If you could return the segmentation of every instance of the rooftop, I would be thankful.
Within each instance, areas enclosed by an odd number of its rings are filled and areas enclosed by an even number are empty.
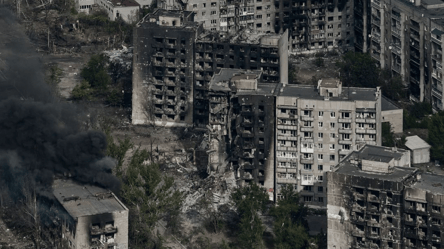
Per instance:
[[[325,79],[321,79],[320,82],[319,86],[321,87],[330,88],[334,88],[338,87],[340,83],[339,79],[333,78],[323,78]]]
[[[444,194],[444,176],[440,175],[433,175],[428,173],[425,173],[421,174],[421,178],[415,182],[409,187],[416,189],[420,189],[437,194]]]
[[[364,177],[371,178],[377,178],[383,180],[388,180],[397,182],[401,182],[408,177],[418,169],[406,167],[393,167],[393,170],[389,173],[382,173],[366,171],[361,170],[359,166],[356,162],[359,160],[365,160],[381,162],[389,162],[393,159],[398,159],[402,157],[402,152],[406,151],[398,148],[396,152],[391,148],[386,147],[369,145],[365,145],[360,151],[355,151],[351,153],[336,166],[334,170],[335,172],[344,174]]]
[[[444,18],[444,8],[441,7],[444,3],[444,2],[440,0],[421,0],[421,4],[420,6],[416,6],[415,4],[408,1],[403,0],[399,0],[394,2],[395,3],[399,5],[403,5],[415,11],[419,14],[422,14],[420,15],[414,15],[416,16],[420,16],[427,17],[433,19],[432,21],[437,22],[439,22],[443,20],[438,20]],[[395,10],[399,12],[403,12],[398,7],[394,7]]]
[[[342,93],[337,97],[329,97],[329,101],[376,101],[376,88],[368,88],[346,87],[342,87]],[[324,97],[320,95],[318,91],[316,86],[308,85],[290,85],[281,85],[281,90],[278,96],[283,96],[296,97],[305,99],[324,100]]]
[[[281,37],[281,35],[272,34],[268,34],[261,32],[257,32],[245,29],[233,34],[229,34],[222,37],[219,32],[205,30],[200,34],[198,38],[198,42],[219,42],[237,44],[257,44],[268,45],[277,47],[277,42]]]
[[[81,185],[71,180],[64,180],[58,179],[54,181],[53,188],[53,194],[59,202],[73,218],[109,213],[124,211],[127,209],[117,198],[112,192],[101,187],[89,185]]]
[[[255,90],[239,90],[237,91],[237,95],[261,95],[266,96],[275,95],[276,91],[277,93],[277,88],[278,84],[266,83],[258,83],[257,85],[257,89]]]
[[[397,110],[402,109],[395,105],[392,101],[387,98],[388,97],[383,96],[381,100],[381,110],[384,111]]]
[[[128,7],[141,6],[136,1],[132,0],[111,0],[111,1],[113,5],[113,6],[118,7]]]
[[[150,27],[155,26],[172,28],[181,29],[188,29],[197,28],[201,25],[199,23],[193,22],[194,17],[194,13],[189,11],[176,10],[172,10],[156,9],[155,11],[146,15],[137,23],[136,27]],[[180,23],[178,20],[175,26],[173,23],[169,23],[168,19],[172,19],[170,18],[175,19],[180,18]],[[112,0],[117,1],[119,0]]]
[[[244,77],[246,78],[248,74],[248,76],[259,77],[262,71],[258,70],[254,71],[242,69],[222,68],[219,72],[213,75],[210,81],[209,85],[209,89],[213,91],[225,91],[223,92],[231,91],[230,84],[229,86],[229,81],[233,79],[233,80],[240,79],[242,79],[238,77]]]
[[[432,147],[426,142],[418,136],[416,135],[414,136],[412,136],[406,137],[406,141],[405,146],[409,148],[411,150],[427,148],[428,148]]]

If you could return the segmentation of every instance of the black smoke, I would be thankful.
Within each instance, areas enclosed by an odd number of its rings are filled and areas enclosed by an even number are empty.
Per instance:
[[[31,182],[38,190],[40,194],[50,194],[53,180],[55,175],[70,175],[75,180],[79,182],[99,185],[117,192],[121,183],[110,173],[115,164],[115,160],[105,156],[106,146],[106,136],[102,132],[82,130],[83,115],[75,105],[59,101],[52,94],[51,88],[45,83],[41,55],[37,54],[21,26],[17,21],[14,14],[5,8],[0,7],[0,187],[7,187],[12,195],[21,191],[23,184]]]

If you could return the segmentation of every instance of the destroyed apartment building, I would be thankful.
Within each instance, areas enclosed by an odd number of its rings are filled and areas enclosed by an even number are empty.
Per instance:
[[[278,1],[260,0],[247,0],[215,1],[211,2],[200,0],[186,1],[184,9],[188,11],[192,11],[196,14],[195,21],[203,24],[204,29],[214,31],[218,31],[222,34],[233,34],[243,29],[247,29],[259,32],[280,34],[289,29],[289,51],[298,53],[309,52],[313,52],[336,49],[346,50],[353,49],[354,41],[354,34],[353,29],[354,25],[353,12],[354,2],[342,0],[338,1],[330,0],[307,0],[303,1],[287,0]]]
[[[262,70],[262,78],[263,82],[288,83],[288,41],[287,32],[281,35],[260,34],[246,31],[226,37],[221,37],[216,33],[204,30],[201,24],[194,22],[194,13],[185,11],[169,11],[158,9],[153,13],[149,14],[139,22],[134,30],[133,94],[132,124],[152,124],[160,126],[192,126],[205,128],[208,123],[208,87],[212,76],[222,68],[232,68],[256,70]]]
[[[381,145],[381,93],[379,89],[363,88],[343,88],[338,79],[324,79],[319,81],[318,86],[261,83],[261,72],[235,69],[222,69],[219,73],[215,74],[210,82],[209,95],[209,122],[210,138],[209,163],[212,170],[224,170],[228,164],[234,168],[239,184],[255,182],[267,189],[271,199],[280,199],[280,189],[286,184],[292,184],[300,193],[302,200],[308,204],[319,206],[325,206],[327,199],[324,175],[344,157],[354,150],[358,150],[366,144]]]
[[[328,248],[443,248],[444,223],[444,176],[421,173],[418,169],[410,167],[410,152],[405,150],[367,145],[360,150],[350,154],[330,172],[327,173],[328,189],[328,203],[327,207],[328,223]]]
[[[70,248],[77,249],[83,248],[100,249],[102,248],[123,249],[128,249],[128,223],[129,211],[121,201],[110,191],[97,186],[87,185],[80,185],[69,179],[56,179],[53,185],[53,193],[61,207],[66,211],[67,215],[63,218],[62,235],[63,239],[67,240]]]

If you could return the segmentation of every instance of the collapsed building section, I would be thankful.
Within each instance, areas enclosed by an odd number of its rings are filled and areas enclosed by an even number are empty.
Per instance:
[[[222,69],[219,73],[215,74],[210,82],[209,95],[209,128],[212,139],[210,147],[215,149],[210,151],[209,157],[218,159],[211,161],[211,166],[213,170],[229,163],[236,172],[237,180],[240,185],[248,184],[253,182],[267,189],[271,200],[273,200],[274,176],[274,123],[275,89],[279,84],[260,83],[262,72],[233,69]]]
[[[443,222],[444,214],[441,210],[443,205],[444,189],[442,184],[444,177],[428,174],[422,174],[416,169],[410,167],[410,151],[393,148],[378,147],[367,145],[360,150],[349,155],[331,171],[327,173],[328,189],[328,248],[335,248],[442,248]]]
[[[303,1],[299,0],[265,1],[237,0],[208,2],[200,0],[191,0],[186,3],[186,10],[193,11],[196,15],[195,21],[203,23],[203,27],[208,30],[221,32],[222,35],[233,34],[243,29],[248,29],[257,32],[281,34],[286,30],[289,30],[290,51],[297,52],[321,51],[329,49],[339,48],[343,50],[352,49],[354,41],[353,24],[353,11],[354,2],[342,0],[309,0]]]
[[[53,193],[59,203],[68,214],[63,221],[63,229],[62,234],[63,238],[67,240],[70,248],[115,248],[124,249],[128,248],[128,219],[129,211],[119,199],[110,191],[97,186],[85,185],[80,185],[70,180],[63,180],[59,179],[54,181],[53,188]]]
[[[270,195],[270,199],[280,198],[280,189],[290,183],[300,194],[303,201],[310,205],[325,206],[327,200],[325,174],[347,155],[354,150],[358,150],[366,144],[381,145],[381,93],[379,88],[343,88],[341,82],[335,79],[324,79],[319,81],[317,87],[313,86],[261,83],[262,71],[250,71],[234,69],[222,69],[219,73],[215,74],[210,82],[208,108],[210,112],[208,121],[211,139],[210,166],[212,170],[225,169],[227,164],[237,171],[237,178],[240,184],[254,182],[265,187]],[[221,146],[224,142],[227,146]]]
[[[267,35],[254,33],[244,32],[231,36],[223,38],[217,37],[214,33],[204,32],[199,37],[196,43],[195,68],[195,81],[194,124],[198,127],[205,127],[208,123],[208,95],[209,83],[213,75],[223,68],[254,70],[262,70],[261,82],[266,83],[288,83],[288,73],[287,32],[282,35]]]
[[[222,37],[217,33],[208,32],[203,30],[202,26],[193,22],[194,14],[186,11],[174,11],[156,10],[155,12],[144,17],[137,25],[134,32],[133,94],[133,101],[132,120],[133,124],[143,124],[148,123],[160,126],[194,126],[205,128],[208,123],[208,92],[209,82],[214,74],[223,68],[259,70],[263,71],[262,78],[263,82],[288,83],[288,43],[287,32],[281,35],[272,35],[252,33],[247,30],[231,36]]]

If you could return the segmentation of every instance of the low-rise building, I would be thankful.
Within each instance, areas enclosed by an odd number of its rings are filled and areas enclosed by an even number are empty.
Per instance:
[[[381,102],[381,115],[382,119],[381,122],[388,122],[391,126],[392,131],[395,133],[402,133],[403,131],[403,114],[404,110],[398,106],[386,97],[383,96]]]
[[[63,180],[59,179],[54,181],[53,188],[53,193],[60,206],[66,211],[67,215],[62,218],[63,226],[62,237],[68,241],[69,248],[111,248],[128,249],[128,223],[129,211],[121,201],[110,191],[97,186],[87,185],[81,185],[71,180]]]
[[[415,135],[416,136],[412,136],[406,137],[406,141],[405,146],[411,151],[412,159],[412,163],[415,164],[426,163],[430,162],[430,150],[431,146],[429,144],[419,137]]]
[[[104,9],[108,14],[108,16],[111,21],[115,21],[117,17],[120,18],[124,21],[128,23],[135,23],[138,19],[139,11],[140,7],[139,3],[134,0],[95,0],[95,3]]]

